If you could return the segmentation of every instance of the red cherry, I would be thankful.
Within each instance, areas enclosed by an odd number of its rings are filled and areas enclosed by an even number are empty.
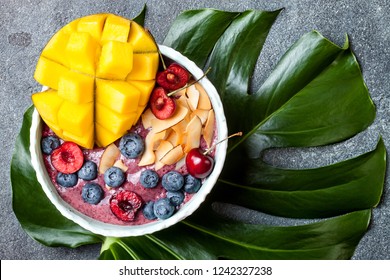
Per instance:
[[[157,84],[167,90],[176,90],[186,85],[189,80],[190,76],[188,72],[185,68],[180,65],[176,63],[172,63],[170,66],[163,71],[158,73],[157,76],[156,80]]]
[[[78,171],[82,166],[84,162],[84,156],[82,151],[78,145],[72,142],[64,142],[61,146],[54,150],[51,155],[51,162],[55,169],[63,173],[69,174]]]
[[[168,95],[167,91],[163,88],[162,87],[158,87],[153,90],[149,102],[149,104],[152,112],[157,118],[162,120],[167,119],[172,116],[175,111],[176,107],[176,104],[174,99]]]
[[[189,151],[186,156],[186,165],[188,173],[194,177],[202,179],[208,176],[212,172],[214,165],[214,159],[207,154],[212,150],[219,144],[224,141],[232,137],[238,136],[242,136],[242,132],[238,132],[231,135],[221,140],[213,145],[205,151],[200,148],[194,148]]]
[[[214,160],[211,156],[207,155],[204,151],[199,148],[192,148],[188,153],[186,157],[186,164],[188,172],[194,177],[202,179],[208,176],[211,172],[214,166]]]

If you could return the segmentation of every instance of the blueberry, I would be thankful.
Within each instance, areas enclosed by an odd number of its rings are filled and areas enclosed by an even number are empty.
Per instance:
[[[133,159],[137,158],[143,153],[144,149],[144,142],[142,138],[142,137],[135,133],[128,133],[121,138],[119,145],[119,150],[121,151],[122,155],[126,157],[126,158]]]
[[[56,177],[56,181],[59,185],[63,187],[68,188],[72,187],[76,185],[78,181],[78,177],[76,173],[67,174],[59,172],[58,173]]]
[[[167,198],[161,198],[155,202],[153,208],[155,216],[160,219],[166,219],[172,216],[174,212],[175,208],[171,203],[169,199]]]
[[[187,174],[189,175],[185,176],[184,191],[188,193],[197,193],[201,186],[201,180],[192,176],[193,175]]]
[[[87,203],[92,204],[98,204],[102,199],[104,195],[104,192],[100,185],[96,183],[90,182],[92,183],[88,183],[83,186],[81,195],[83,200]]]
[[[148,169],[143,171],[142,170],[140,177],[140,182],[143,187],[148,188],[153,188],[157,186],[159,179],[158,173],[152,170]]]
[[[97,178],[97,164],[92,161],[85,161],[83,165],[79,171],[78,172],[78,177],[84,180],[93,180]]]
[[[113,166],[106,170],[104,174],[104,180],[106,184],[110,187],[118,187],[123,184],[123,183],[125,180],[125,174],[120,168]]]
[[[184,178],[179,172],[175,171],[171,171],[163,175],[162,180],[162,184],[164,188],[168,191],[177,191],[181,189],[183,187],[184,183]]]
[[[145,218],[149,220],[153,220],[157,218],[155,214],[154,213],[154,202],[152,201],[148,201],[150,202],[146,203],[143,209],[143,214]]]
[[[60,142],[58,138],[54,136],[48,136],[41,139],[41,149],[43,153],[49,155],[56,149],[60,146]]]
[[[183,192],[181,191],[168,191],[166,195],[166,196],[170,201],[173,206],[178,206],[184,201],[184,197],[185,197]]]

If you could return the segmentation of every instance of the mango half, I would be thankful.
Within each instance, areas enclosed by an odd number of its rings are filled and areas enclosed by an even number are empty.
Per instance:
[[[93,148],[95,144],[104,147],[123,136],[137,121],[147,105],[150,94],[154,87],[159,63],[159,56],[155,42],[146,30],[135,22],[113,14],[94,14],[77,19],[64,26],[51,38],[43,50],[37,62],[34,78],[41,84],[48,87],[46,91],[35,93],[31,96],[33,103],[45,123],[61,138],[67,141],[72,141],[85,148]]]

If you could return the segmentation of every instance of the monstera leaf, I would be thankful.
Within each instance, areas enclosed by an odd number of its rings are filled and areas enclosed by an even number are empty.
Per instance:
[[[279,168],[268,164],[262,159],[262,151],[269,148],[302,147],[325,145],[345,140],[366,129],[375,118],[375,109],[363,80],[360,69],[347,40],[343,47],[338,47],[317,32],[310,32],[300,38],[285,54],[257,92],[253,93],[248,92],[251,75],[269,32],[280,11],[262,11],[228,12],[209,9],[186,11],[175,20],[163,43],[176,49],[204,68],[212,67],[209,77],[216,87],[222,99],[230,131],[244,131],[244,137],[231,140],[224,170],[215,188],[201,208],[188,218],[176,225],[154,234],[137,237],[119,238],[96,236],[63,217],[49,202],[36,179],[34,170],[30,165],[29,142],[29,131],[32,109],[27,110],[21,131],[16,143],[11,169],[14,211],[22,226],[33,238],[49,246],[65,246],[74,247],[86,244],[102,242],[100,259],[345,259],[351,258],[358,243],[367,230],[371,216],[371,209],[378,204],[382,193],[386,166],[386,150],[380,138],[375,149],[362,155],[329,166],[300,170]],[[226,202],[277,216],[292,218],[316,218],[303,225],[283,226],[251,224],[227,218],[216,211],[218,205],[224,206]],[[144,10],[136,20],[142,23],[145,15]]]

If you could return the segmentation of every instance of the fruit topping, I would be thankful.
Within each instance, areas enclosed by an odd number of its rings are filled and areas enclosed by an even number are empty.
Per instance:
[[[125,179],[125,173],[120,168],[113,166],[106,170],[106,171],[104,174],[104,181],[107,186],[114,188],[118,187],[124,183]]]
[[[168,191],[177,191],[181,189],[183,187],[184,183],[184,179],[183,175],[176,171],[171,171],[163,175],[162,180],[162,186]]]
[[[135,218],[136,212],[140,209],[142,205],[142,201],[140,197],[135,193],[127,190],[123,190],[118,192],[111,197],[110,202],[110,208],[113,214],[118,218],[123,221],[133,221]]]
[[[104,195],[104,192],[100,185],[96,183],[91,182],[89,183],[88,183],[83,186],[81,195],[83,200],[87,203],[96,205],[97,204],[101,201]]]
[[[82,167],[84,160],[83,152],[78,145],[72,142],[65,142],[51,153],[51,161],[55,169],[63,173],[68,174],[73,173],[77,171]]]
[[[143,187],[148,188],[152,188],[156,187],[159,181],[159,177],[157,173],[153,170],[149,169],[145,169],[147,170],[142,171],[140,177],[140,182]]]
[[[147,105],[147,101],[155,84],[155,79],[159,64],[159,57],[156,44],[148,32],[141,26],[135,22],[113,14],[97,14],[76,19],[59,30],[46,45],[39,58],[35,69],[34,78],[40,83],[51,88],[46,91],[32,94],[32,100],[41,117],[46,123],[61,139],[74,142],[83,147],[92,149],[95,143],[99,146],[104,147],[115,141],[125,134],[137,120]]]
[[[146,203],[143,209],[143,214],[145,218],[149,220],[153,220],[157,218],[155,214],[154,213],[154,201],[150,201]]]
[[[43,153],[49,155],[56,149],[60,146],[60,142],[58,137],[54,136],[46,136],[48,137],[43,137],[41,141],[41,149]]]
[[[128,133],[121,138],[119,145],[119,149],[122,155],[126,157],[126,158],[133,159],[140,157],[144,151],[145,147],[144,142],[141,136],[135,133]]]
[[[208,176],[211,172],[213,168],[214,164],[214,159],[210,156],[204,153],[204,151],[199,148],[192,148],[188,153],[186,157],[186,164],[188,172],[194,177],[199,178],[204,178]]]
[[[150,95],[149,105],[152,112],[158,119],[163,120],[170,118],[174,113],[176,109],[176,104],[174,99],[170,96],[168,96],[168,93],[164,88],[160,87],[156,87],[152,92],[151,97]]]
[[[59,172],[58,173],[56,177],[56,181],[61,187],[68,188],[72,187],[76,185],[78,181],[78,178],[76,173],[67,174]]]
[[[189,80],[190,76],[190,75],[186,69],[182,66],[176,63],[172,63],[164,71],[158,73],[156,81],[158,85],[162,87],[167,90],[175,90],[181,88],[186,85]]]
[[[166,196],[170,201],[173,206],[179,206],[184,200],[184,193],[181,191],[168,191],[166,195]]]
[[[150,105],[141,116],[142,124],[144,128],[150,130],[145,140],[145,152],[139,162],[139,166],[146,166],[154,163],[155,170],[159,170],[165,165],[171,165],[175,164],[179,169],[178,165],[184,165],[186,154],[193,148],[199,148],[202,136],[204,139],[209,149],[214,138],[215,118],[209,97],[199,82],[210,70],[210,68],[197,80],[192,80],[182,88],[172,91],[168,93],[160,87],[156,88],[156,92],[151,94]],[[172,115],[168,114],[169,117],[165,119],[159,119],[159,113],[165,113],[165,110],[160,111],[156,110],[156,105],[160,102],[156,102],[159,91],[159,88],[163,95],[162,99],[174,104],[175,109]]]
[[[166,219],[172,216],[175,210],[175,207],[173,206],[168,198],[162,198],[154,202],[154,213],[157,218],[162,219]]]
[[[216,143],[204,152],[201,148],[194,148],[189,151],[186,157],[186,164],[187,170],[193,177],[202,179],[207,177],[211,173],[214,166],[214,159],[208,153],[213,150],[218,144],[232,137],[241,136],[243,132],[238,132],[227,137],[227,138],[223,139]]]
[[[77,173],[79,178],[83,179],[84,180],[88,180],[88,181],[96,179],[97,177],[98,172],[97,171],[97,166],[95,162],[91,161],[85,161],[82,167],[81,168]]]
[[[197,193],[201,186],[201,180],[192,176],[192,175],[189,174],[185,176],[185,182],[183,188],[185,192],[190,193]]]

